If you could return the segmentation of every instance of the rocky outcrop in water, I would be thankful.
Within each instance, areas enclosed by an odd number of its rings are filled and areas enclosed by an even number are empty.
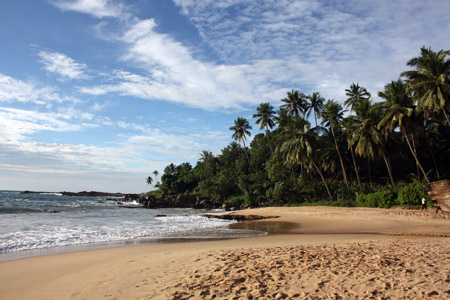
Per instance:
[[[212,199],[205,197],[186,195],[181,194],[179,195],[172,195],[166,196],[162,198],[157,198],[153,195],[139,194],[126,194],[122,199],[123,203],[136,201],[140,203],[143,207],[148,208],[188,208],[205,209],[209,209],[222,208],[223,202],[221,199]]]

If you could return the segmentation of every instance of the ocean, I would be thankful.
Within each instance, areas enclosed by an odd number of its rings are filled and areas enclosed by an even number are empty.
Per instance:
[[[0,261],[23,257],[89,249],[136,244],[148,244],[183,240],[200,239],[233,238],[263,235],[264,232],[239,229],[231,229],[227,226],[234,221],[202,217],[206,213],[224,213],[220,211],[213,211],[175,208],[159,209],[131,208],[117,205],[118,198],[106,197],[94,197],[66,196],[56,193],[23,194],[19,191],[0,191]]]

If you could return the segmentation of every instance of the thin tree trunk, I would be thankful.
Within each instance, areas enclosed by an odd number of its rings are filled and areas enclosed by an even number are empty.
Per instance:
[[[252,166],[251,168],[250,158],[248,153],[247,148],[245,144],[245,142],[243,139],[244,150],[246,154],[248,162],[250,172],[252,172]]]
[[[411,133],[411,136],[413,148],[414,152],[418,158],[417,152],[415,140],[413,133]],[[421,180],[420,175],[420,170],[419,165],[416,160],[416,170],[418,179]]]
[[[348,181],[347,177],[346,172],[341,155],[339,149],[335,135],[334,131],[332,126],[330,126],[334,140],[337,153],[340,160],[342,170],[345,184],[346,184],[347,190],[349,187]]]
[[[350,146],[352,157],[353,162],[355,170],[355,171],[357,178],[358,183],[361,193],[363,193],[362,185],[361,184],[359,174],[357,167],[355,158],[354,154],[353,145]]]
[[[394,180],[392,174],[392,172],[390,162],[383,150],[382,153],[382,154],[386,164],[388,171],[389,176],[391,181],[394,192],[397,194],[397,192]]]
[[[269,130],[267,129],[267,125],[266,128],[266,136],[269,146],[269,147],[271,151],[272,156],[274,154],[272,146],[270,141],[269,134]]]
[[[369,180],[371,188],[373,189],[373,186],[371,174],[371,169],[370,160],[368,157],[368,166]]]
[[[322,173],[313,159],[311,159],[312,162],[316,170],[319,174],[326,188],[327,192],[329,196],[330,201],[333,201],[333,198],[330,191],[327,183]]]
[[[410,141],[409,140],[408,136],[405,131],[404,133],[403,131],[404,137],[405,137],[409,147],[416,161],[416,163],[419,167],[423,174],[425,179],[426,179],[427,183],[431,183],[430,182],[426,174],[426,173],[421,165],[419,161],[416,153],[411,145]]]
[[[438,178],[440,178],[440,176],[436,160],[431,147],[426,136],[424,137],[426,138],[424,138],[431,155],[434,165],[436,172]]]

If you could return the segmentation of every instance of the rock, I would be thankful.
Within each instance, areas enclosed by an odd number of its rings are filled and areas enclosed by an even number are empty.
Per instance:
[[[279,218],[279,216],[270,216],[250,215],[243,215],[233,214],[217,215],[209,214],[205,214],[202,216],[209,218],[213,218],[230,220],[241,221],[245,221],[258,220],[274,218]]]

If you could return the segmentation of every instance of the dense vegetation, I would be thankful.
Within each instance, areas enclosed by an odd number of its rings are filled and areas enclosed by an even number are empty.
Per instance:
[[[262,133],[255,135],[250,145],[245,144],[252,128],[246,118],[238,117],[230,128],[233,141],[216,156],[205,150],[194,167],[189,163],[166,166],[159,185],[157,171],[153,172],[158,190],[151,193],[161,196],[184,193],[219,198],[235,206],[292,205],[315,204],[352,205],[379,207],[390,207],[394,205],[416,205],[425,194],[423,184],[433,180],[450,178],[450,66],[449,51],[434,52],[429,48],[422,47],[420,56],[407,61],[410,70],[403,72],[398,80],[388,83],[378,95],[382,102],[375,102],[368,91],[355,82],[345,91],[347,98],[343,105],[332,99],[324,100],[317,91],[308,96],[297,90],[289,91],[278,112],[270,103],[261,103],[253,116]],[[151,185],[154,181],[150,176],[146,181]]]

